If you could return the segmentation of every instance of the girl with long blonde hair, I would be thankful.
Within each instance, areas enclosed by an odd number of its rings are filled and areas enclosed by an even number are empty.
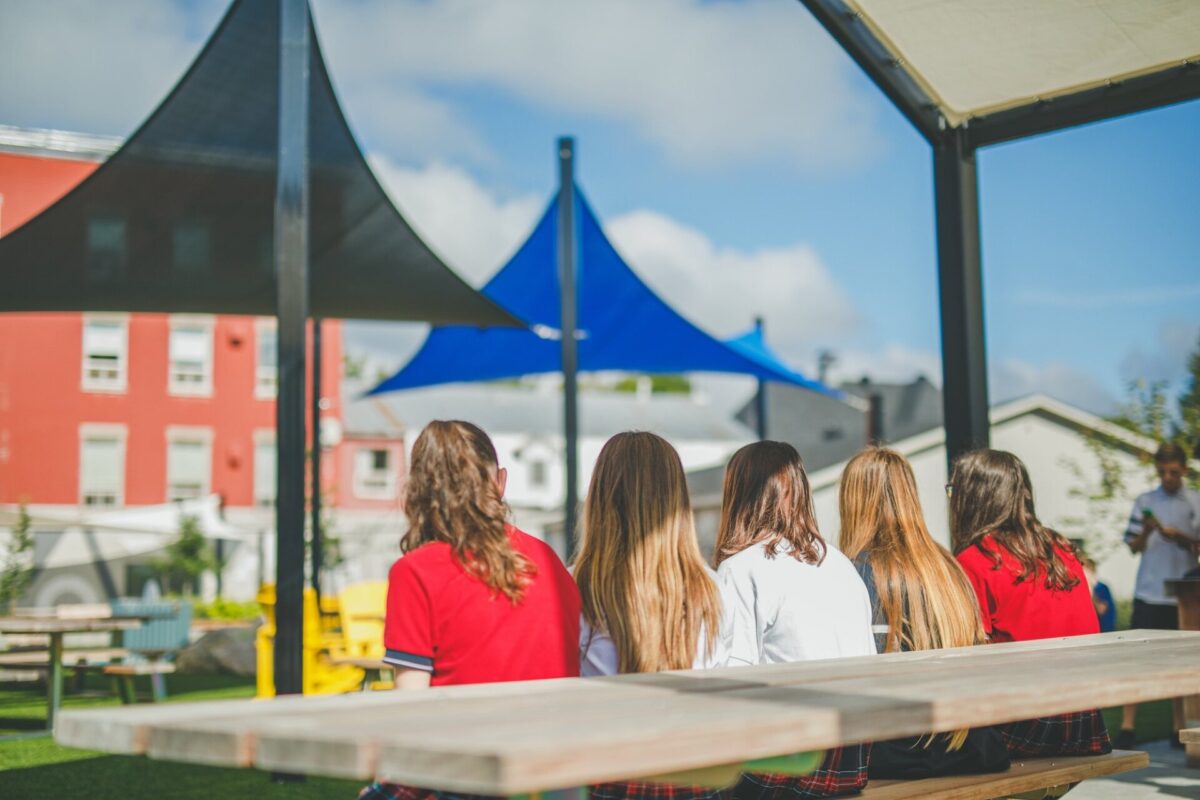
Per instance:
[[[853,561],[863,579],[872,602],[876,643],[880,653],[979,645],[986,640],[971,584],[951,553],[932,539],[925,522],[912,469],[901,455],[890,449],[874,447],[862,451],[849,461],[841,477],[839,497],[840,524],[839,547]],[[996,729],[986,728],[947,735],[917,737],[877,743],[872,747],[868,774],[874,778],[917,778],[938,775],[1000,771],[1009,768],[1007,751]]]
[[[573,570],[583,601],[579,641],[583,676],[589,676],[709,667],[723,664],[721,606],[715,575],[705,563],[698,545],[684,471],[675,449],[660,436],[644,432],[625,432],[612,437],[601,450],[593,472],[584,507],[582,543]],[[701,787],[671,787],[641,782],[616,782],[589,787],[592,800],[719,800],[722,792]]]
[[[872,654],[876,652],[871,626],[871,607],[866,588],[850,561],[822,538],[817,525],[808,478],[798,452],[790,444],[766,441],[747,445],[735,453],[726,470],[721,518],[716,547],[722,598],[729,614],[730,665],[778,663]],[[757,800],[828,797],[857,792],[867,784],[867,745],[860,744],[828,750],[819,769],[805,777],[747,773],[735,789],[736,799]]]

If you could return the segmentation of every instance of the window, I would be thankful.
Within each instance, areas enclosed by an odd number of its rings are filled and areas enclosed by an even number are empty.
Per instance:
[[[260,431],[255,434],[253,474],[254,484],[254,501],[256,506],[269,508],[274,506],[276,493],[276,447],[274,433],[269,431]]]
[[[172,318],[170,325],[168,389],[171,395],[212,395],[213,324],[211,319]]]
[[[546,487],[548,478],[547,463],[542,460],[534,460],[529,465],[529,482],[531,487],[538,488],[542,488]]]
[[[97,424],[81,426],[80,439],[80,501],[83,506],[112,507],[123,505],[125,446],[125,430],[123,426]]]
[[[176,225],[173,232],[172,246],[174,267],[177,272],[189,275],[203,275],[207,273],[210,260],[210,238],[208,226],[195,222],[184,222]]]
[[[86,274],[88,279],[97,281],[106,280],[124,273],[127,257],[126,234],[126,224],[123,218],[108,216],[97,216],[88,220],[87,231],[87,251]]]
[[[167,475],[167,500],[171,502],[206,496],[210,491],[211,461],[211,431],[207,429],[170,428],[168,432]]]
[[[272,399],[276,397],[277,389],[277,331],[274,321],[262,319],[256,322],[256,330],[257,350],[255,395],[260,399]]]
[[[387,449],[361,448],[356,453],[354,475],[354,492],[356,496],[369,499],[393,499],[396,493],[396,477],[392,469],[391,454]]]
[[[82,357],[82,390],[97,392],[125,392],[127,384],[127,317],[111,317],[85,316],[83,322]]]

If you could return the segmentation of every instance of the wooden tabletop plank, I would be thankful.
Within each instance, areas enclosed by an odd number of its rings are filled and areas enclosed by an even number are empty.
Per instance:
[[[381,692],[346,696],[176,705],[160,716],[154,708],[65,712],[56,737],[62,743],[117,752],[146,752],[157,758],[365,779],[375,776],[459,791],[506,794],[686,770],[867,740],[984,724],[1200,691],[1200,632],[1111,635],[1058,641],[721,670],[443,688],[419,692]]]
[[[1053,786],[1061,786],[1093,778],[1141,769],[1149,766],[1149,755],[1143,752],[1115,751],[1107,755],[1037,759],[1014,762],[1008,772],[977,775],[948,776],[917,781],[893,780],[872,780],[858,797],[862,800],[977,800],[981,798],[1003,797]]]
[[[0,617],[0,633],[11,634],[43,634],[62,633],[107,632],[139,628],[142,624],[142,619],[135,617],[86,619],[20,617]]]

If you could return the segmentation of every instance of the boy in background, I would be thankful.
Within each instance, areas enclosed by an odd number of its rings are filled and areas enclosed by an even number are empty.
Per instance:
[[[1178,444],[1165,443],[1158,448],[1154,459],[1160,486],[1136,498],[1124,538],[1131,551],[1141,555],[1135,588],[1131,628],[1174,630],[1178,628],[1177,600],[1167,593],[1165,582],[1181,578],[1196,566],[1196,543],[1200,536],[1200,495],[1183,485],[1189,469],[1187,454]],[[1124,707],[1122,726],[1114,744],[1119,750],[1133,747],[1136,705],[1129,705]],[[1182,700],[1175,700],[1173,746],[1179,747],[1178,732],[1183,724]]]

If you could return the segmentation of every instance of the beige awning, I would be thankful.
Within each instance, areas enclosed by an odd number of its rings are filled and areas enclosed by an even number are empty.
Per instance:
[[[1190,63],[1200,65],[1200,0],[844,0],[848,10],[854,12],[942,113],[949,125],[1000,111],[1072,94]]]

